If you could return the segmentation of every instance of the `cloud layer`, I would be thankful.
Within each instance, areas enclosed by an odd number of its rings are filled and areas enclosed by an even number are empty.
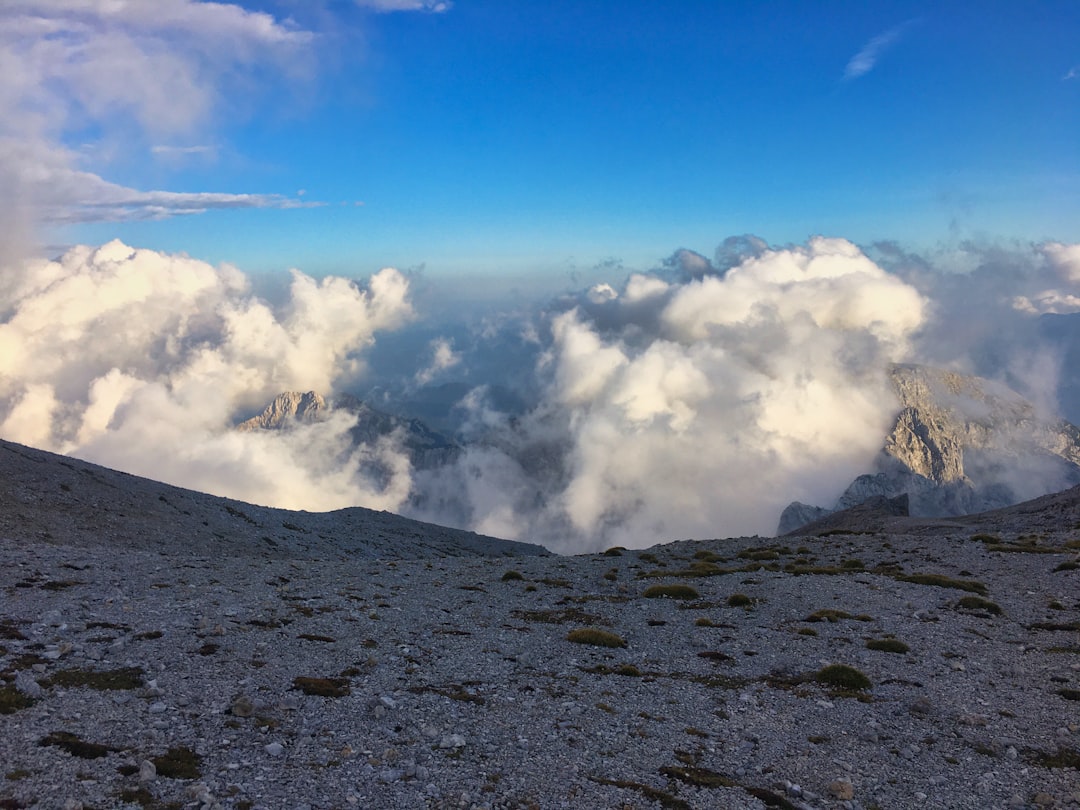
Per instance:
[[[1080,312],[1080,246],[1055,243],[1014,249],[970,247],[952,257],[949,272],[885,243],[868,254],[844,239],[815,238],[803,245],[772,249],[759,239],[745,237],[724,241],[713,260],[683,249],[652,273],[638,273],[530,308],[490,312],[469,329],[434,334],[414,311],[407,278],[386,268],[361,285],[342,278],[313,279],[295,270],[285,299],[275,307],[255,295],[240,270],[114,243],[72,249],[56,261],[34,261],[0,277],[0,436],[179,484],[260,503],[315,510],[364,505],[574,552],[684,538],[771,533],[788,502],[832,503],[852,479],[869,469],[898,407],[885,372],[890,362],[925,362],[1002,379],[1052,414],[1065,350],[1040,335],[1040,314]],[[285,390],[316,390],[323,394],[380,392],[376,406],[403,407],[425,384],[428,409],[442,398],[464,449],[438,466],[412,469],[403,435],[390,434],[356,446],[349,434],[355,419],[343,412],[278,433],[239,433],[232,428]],[[378,359],[379,377],[370,376],[368,362],[392,330],[402,331],[397,353]]]
[[[364,356],[379,331],[397,328],[411,318],[407,280],[395,270],[380,271],[362,288],[344,278],[313,279],[294,270],[288,301],[277,310],[251,294],[246,277],[230,266],[214,267],[190,258],[134,249],[115,241],[97,249],[78,247],[53,262],[32,262],[19,275],[7,275],[0,299],[0,436],[48,449],[74,454],[138,474],[259,503],[310,509],[338,508],[360,502],[389,509],[400,508],[409,492],[408,461],[390,444],[353,448],[346,435],[353,422],[343,416],[278,437],[236,433],[231,429],[238,415],[252,414],[282,390],[332,390],[354,382],[363,372]],[[367,481],[359,471],[368,457],[397,472],[389,483]]]

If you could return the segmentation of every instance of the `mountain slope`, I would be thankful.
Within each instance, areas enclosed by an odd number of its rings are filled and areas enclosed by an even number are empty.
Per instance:
[[[544,555],[549,552],[539,546],[496,539],[358,507],[323,513],[298,512],[252,505],[159,483],[74,459],[0,440],[0,538],[21,538],[52,543],[66,542],[75,537],[80,544],[145,549],[163,548],[203,555],[248,555],[291,557],[408,559],[435,556],[489,556]]]

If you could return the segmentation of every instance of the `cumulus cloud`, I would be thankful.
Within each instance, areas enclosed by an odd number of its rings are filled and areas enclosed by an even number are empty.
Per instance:
[[[902,36],[916,21],[909,20],[886,31],[872,38],[850,59],[845,68],[844,75],[844,80],[854,80],[873,70],[882,55],[899,40]]]
[[[67,145],[75,133],[81,147],[87,133],[120,137],[138,149],[144,136],[154,139],[150,152],[166,158],[177,156],[175,140],[186,142],[206,129],[223,110],[225,98],[250,97],[258,75],[269,73],[289,81],[309,73],[314,35],[262,12],[249,11],[235,4],[169,0],[150,3],[122,0],[12,0],[0,5],[0,179],[17,205],[8,206],[0,219],[0,235],[9,240],[41,221],[63,222],[156,217],[202,212],[217,207],[283,207],[296,203],[275,195],[142,191],[109,182],[87,162],[87,153]]]
[[[914,332],[924,323],[926,304],[914,288],[879,268],[849,241],[816,238],[806,246],[756,252],[722,275],[693,273],[691,279],[676,283],[650,274],[635,274],[619,286],[594,287],[570,308],[551,314],[544,331],[546,346],[537,366],[542,385],[537,407],[523,417],[510,420],[486,442],[467,451],[459,463],[457,489],[470,499],[464,510],[474,527],[497,527],[505,535],[537,539],[561,550],[595,549],[611,543],[640,546],[668,539],[772,532],[779,512],[792,498],[814,500],[840,490],[872,461],[896,406],[885,375],[888,362],[905,359]]]
[[[359,504],[391,509],[401,507],[411,488],[409,462],[390,437],[371,445],[354,446],[347,435],[353,421],[342,414],[279,436],[237,433],[231,429],[238,417],[250,415],[283,390],[319,390],[329,393],[356,382],[364,373],[364,356],[378,332],[398,328],[412,317],[406,277],[391,268],[375,274],[363,288],[345,278],[314,279],[294,270],[287,301],[276,309],[252,294],[246,276],[228,265],[215,267],[187,257],[134,249],[116,241],[99,248],[75,247],[55,261],[31,262],[21,273],[6,277],[0,300],[0,436],[160,479],[255,502],[296,508],[327,509]],[[392,472],[386,480],[374,481],[365,475],[371,461]]]

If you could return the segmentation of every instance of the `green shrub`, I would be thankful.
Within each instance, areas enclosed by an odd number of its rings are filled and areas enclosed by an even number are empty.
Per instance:
[[[524,579],[523,575],[519,571],[513,570],[508,570],[501,576],[501,581],[519,581]]]
[[[740,593],[736,593],[729,596],[727,600],[727,605],[730,607],[748,607],[752,605],[754,601],[753,599],[745,594]]]
[[[648,587],[642,595],[647,598],[695,599],[699,598],[699,592],[694,588],[688,585],[682,584],[659,584]]]
[[[567,640],[574,643],[613,648],[627,647],[627,642],[622,638],[614,633],[591,627],[572,630],[567,636]]]

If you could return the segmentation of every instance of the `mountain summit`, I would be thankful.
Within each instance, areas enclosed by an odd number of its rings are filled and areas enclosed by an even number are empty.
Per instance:
[[[784,534],[838,510],[849,508],[876,497],[891,499],[906,494],[911,515],[930,517],[968,514],[1002,507],[1080,483],[1080,430],[1066,421],[1041,417],[1033,404],[999,382],[923,366],[895,365],[889,371],[901,407],[874,465],[875,471],[856,478],[831,509],[794,502],[781,515],[777,534]]]

